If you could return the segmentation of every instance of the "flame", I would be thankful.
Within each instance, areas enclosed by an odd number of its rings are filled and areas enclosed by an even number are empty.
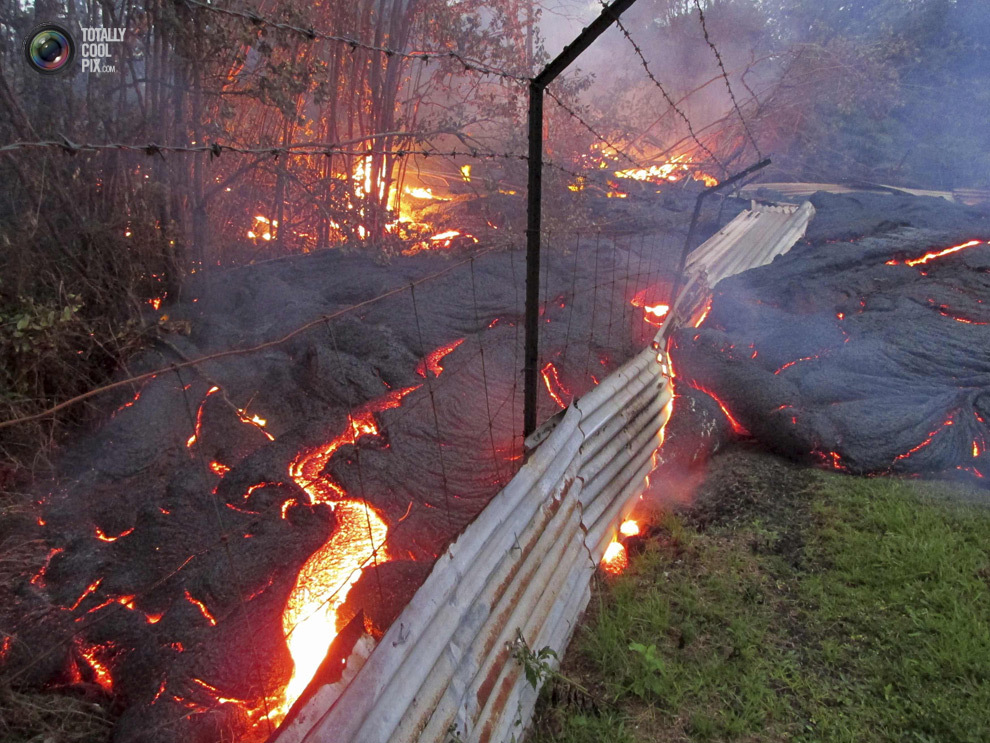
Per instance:
[[[421,377],[426,378],[428,371],[433,373],[435,377],[439,377],[443,370],[439,362],[463,343],[465,339],[462,338],[439,348],[431,352],[422,360],[418,364],[415,371]]]
[[[230,470],[231,468],[219,462],[215,461],[210,461],[209,466],[210,470],[216,474],[221,477],[225,476]]]
[[[670,310],[669,305],[660,303],[648,306],[646,297],[648,289],[643,289],[636,293],[630,303],[635,307],[644,309],[644,320],[652,325],[656,327],[662,326],[663,322]]]
[[[628,559],[624,545],[617,541],[612,541],[606,549],[601,561],[601,567],[604,571],[613,575],[617,575],[624,571],[628,566]]]
[[[427,187],[405,187],[403,190],[404,193],[414,198],[425,200],[429,200],[446,202],[451,200],[450,198],[434,195],[431,188]]]
[[[460,171],[462,179],[466,183],[471,183],[471,174],[472,166],[469,164],[465,164],[460,167]]]
[[[903,261],[904,265],[912,266],[921,265],[950,254],[972,247],[983,244],[981,240],[970,240],[968,242],[938,251],[932,251],[914,259],[908,259]],[[898,265],[902,262],[895,259],[892,259],[885,262],[886,265]]]
[[[686,153],[674,157],[658,165],[652,165],[647,168],[637,168],[615,171],[614,175],[619,178],[636,180],[660,184],[679,181],[688,176],[705,183],[707,187],[718,185],[719,181],[715,178],[700,170],[692,169],[693,158]]]
[[[561,409],[568,407],[563,401],[562,396],[567,396],[571,394],[563,385],[559,379],[558,372],[555,366],[552,362],[548,362],[541,371],[544,383],[551,397]]]
[[[155,297],[157,298],[152,298],[147,301],[156,311],[160,309],[161,304],[164,299],[160,297]]]
[[[248,238],[253,239],[260,238],[269,242],[272,238],[271,228],[277,228],[278,224],[278,220],[272,220],[262,215],[257,215],[254,217],[255,223],[253,229],[248,230],[246,234]]]
[[[620,533],[625,536],[637,536],[640,532],[640,528],[638,522],[632,519],[628,519],[621,524],[619,528]]]
[[[476,245],[480,240],[472,235],[455,230],[448,230],[432,236],[426,240],[417,241],[408,249],[401,251],[403,255],[409,256],[414,255],[420,252],[432,249],[450,249],[456,238],[470,239]]]

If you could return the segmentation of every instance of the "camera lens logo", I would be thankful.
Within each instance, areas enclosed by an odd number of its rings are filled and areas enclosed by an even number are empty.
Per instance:
[[[33,29],[27,38],[25,46],[25,50],[28,63],[40,73],[49,75],[62,73],[68,69],[75,55],[75,42],[67,30],[55,24],[44,24]]]

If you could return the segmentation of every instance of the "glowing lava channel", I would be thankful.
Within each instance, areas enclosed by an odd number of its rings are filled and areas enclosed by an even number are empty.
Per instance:
[[[342,445],[354,445],[361,436],[379,434],[373,413],[401,406],[404,397],[419,386],[394,391],[358,409],[349,416],[346,430],[326,444],[303,452],[289,466],[289,476],[309,497],[311,504],[323,503],[332,506],[335,514],[334,530],[327,542],[311,555],[298,574],[295,585],[286,602],[282,622],[288,648],[294,664],[292,676],[285,690],[283,702],[273,714],[275,723],[282,719],[313,678],[337,633],[337,612],[366,565],[388,561],[386,541],[389,528],[379,514],[363,500],[349,499],[344,488],[323,473],[325,466]]]
[[[917,258],[904,260],[903,263],[909,266],[915,266],[925,264],[931,261],[960,251],[968,248],[983,244],[981,240],[971,240],[965,243],[947,248],[942,250],[929,252]],[[899,265],[902,261],[894,259],[885,262],[886,265]]]
[[[541,374],[545,385],[551,397],[558,406],[563,409],[567,407],[562,398],[570,395],[570,392],[564,387],[559,378],[558,372],[555,366],[552,362],[548,362],[541,370]]]

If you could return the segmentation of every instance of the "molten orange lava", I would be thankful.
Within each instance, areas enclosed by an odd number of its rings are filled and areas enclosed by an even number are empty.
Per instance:
[[[705,388],[695,381],[691,381],[689,384],[692,388],[705,394],[712,398],[718,405],[728,420],[734,432],[738,435],[746,437],[750,435],[747,429],[735,418],[726,405],[715,393]]]
[[[971,240],[965,243],[938,251],[931,251],[917,258],[904,260],[903,263],[909,266],[914,266],[924,264],[947,255],[972,247],[983,244],[981,240]],[[901,261],[894,259],[884,262],[888,265],[899,265]]]
[[[694,327],[697,328],[701,326],[704,323],[711,311],[713,302],[713,298],[709,297],[703,310],[698,320],[695,322]]]
[[[109,643],[105,646],[96,645],[92,646],[88,646],[77,640],[76,645],[80,655],[92,669],[95,679],[99,686],[103,688],[107,693],[111,693],[113,688],[113,680],[109,669],[104,662],[99,656],[99,651],[110,649],[113,646]]]
[[[607,547],[600,564],[602,569],[606,572],[614,575],[618,575],[628,567],[628,557],[624,545],[617,541],[612,541]]]
[[[570,395],[570,392],[564,387],[559,378],[557,369],[552,362],[548,362],[541,371],[544,383],[551,397],[561,409],[568,407],[563,401],[562,397]]]
[[[134,531],[134,526],[128,529],[116,536],[108,536],[97,526],[95,529],[95,536],[101,541],[109,543],[115,542],[117,540],[130,534]]]
[[[443,368],[440,363],[444,357],[451,353],[463,343],[465,339],[462,338],[439,348],[429,353],[417,366],[415,371],[421,377],[426,378],[428,371],[433,373],[438,378],[442,372]]]
[[[185,590],[184,594],[187,601],[197,608],[203,616],[209,623],[212,626],[216,626],[217,622],[212,614],[203,602],[193,597],[188,590]]]
[[[388,561],[387,540],[388,526],[379,514],[366,502],[348,498],[344,488],[324,474],[323,470],[336,451],[344,444],[354,445],[361,436],[379,434],[374,413],[401,406],[404,397],[419,387],[391,391],[381,398],[361,406],[349,416],[346,430],[326,444],[303,452],[289,465],[289,475],[309,497],[311,502],[332,504],[336,521],[334,531],[324,545],[311,555],[298,574],[295,585],[286,602],[282,622],[288,648],[294,664],[292,676],[284,691],[284,699],[272,716],[273,722],[279,722],[306,688],[322,662],[337,632],[337,612],[366,565]]]
[[[813,356],[803,357],[786,363],[775,371],[774,372],[775,375],[779,375],[783,371],[797,364],[802,362],[817,359],[820,357],[817,355],[811,355]]]
[[[652,325],[656,327],[662,326],[664,320],[669,312],[670,308],[667,304],[658,303],[653,305],[648,305],[646,298],[647,290],[643,289],[636,294],[631,301],[632,306],[644,309],[644,320]]]
[[[186,445],[189,449],[196,443],[201,432],[203,411],[205,405],[208,398],[220,389],[216,386],[212,386],[208,391],[198,409],[193,433],[187,441]]]

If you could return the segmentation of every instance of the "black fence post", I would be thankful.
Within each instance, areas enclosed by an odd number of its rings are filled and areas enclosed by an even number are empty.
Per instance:
[[[524,438],[536,429],[539,350],[539,272],[540,268],[543,142],[543,93],[547,86],[558,76],[610,26],[635,0],[615,0],[553,60],[530,82],[528,127],[529,135],[528,189],[527,198],[527,238],[524,376],[524,417],[523,434]]]

